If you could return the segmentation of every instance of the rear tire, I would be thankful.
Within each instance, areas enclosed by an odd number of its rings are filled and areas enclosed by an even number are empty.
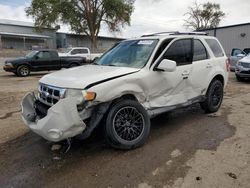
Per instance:
[[[108,144],[115,148],[120,149],[126,149],[124,150],[133,149],[142,146],[145,142],[150,132],[150,119],[144,107],[140,105],[137,101],[129,100],[121,100],[112,106],[107,116],[105,128],[106,137]]]
[[[205,101],[200,103],[201,108],[207,113],[211,113],[216,112],[218,111],[221,105],[223,98],[223,94],[224,90],[223,85],[220,80],[213,80],[210,85],[207,91],[206,98],[206,100]]]
[[[22,65],[18,67],[16,72],[17,76],[24,77],[28,76],[30,73],[30,68],[26,65]]]

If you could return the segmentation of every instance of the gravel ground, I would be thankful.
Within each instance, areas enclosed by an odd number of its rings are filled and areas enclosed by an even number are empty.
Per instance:
[[[20,101],[25,93],[34,90],[37,86],[37,82],[44,74],[38,73],[26,78],[19,78],[9,73],[1,73],[0,74],[0,151],[0,187],[138,187],[142,188],[157,187],[229,187],[249,187],[250,181],[250,109],[249,93],[250,89],[249,82],[237,82],[231,73],[229,84],[225,92],[225,97],[220,111],[214,114],[207,115],[200,109],[199,104],[158,116],[152,120],[152,128],[150,136],[146,144],[139,149],[128,151],[120,151],[107,147],[101,130],[96,130],[92,137],[85,141],[74,141],[71,150],[65,154],[60,151],[54,150],[54,145],[51,150],[52,143],[48,142],[26,129],[20,117]]]

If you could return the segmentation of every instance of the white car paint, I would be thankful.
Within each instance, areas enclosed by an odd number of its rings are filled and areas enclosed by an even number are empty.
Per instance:
[[[111,77],[115,77],[121,75],[130,73],[140,70],[135,68],[119,67],[104,66],[90,65],[84,65],[86,66],[81,66],[63,70],[59,71],[46,75],[45,76],[41,78],[39,82],[49,85],[55,86],[63,88],[68,88],[83,89],[89,84],[97,82],[101,80],[107,79]]]
[[[158,58],[154,63],[152,61],[162,41],[173,36],[164,35],[144,37],[142,39],[157,39],[159,41],[153,52],[148,60],[147,64],[141,69],[121,67],[91,65],[73,68],[49,74],[40,79],[40,83],[47,85],[68,89],[68,88],[84,90],[97,93],[94,102],[89,102],[80,116],[83,121],[91,116],[93,108],[97,105],[101,104],[108,103],[126,94],[134,95],[142,106],[147,110],[149,115],[153,116],[159,113],[176,108],[178,106],[185,106],[193,103],[194,102],[199,102],[199,98],[205,95],[211,81],[216,75],[221,75],[224,79],[224,87],[226,86],[228,78],[228,73],[226,69],[226,56],[216,58],[213,54],[211,50],[205,42],[204,39],[213,39],[218,40],[213,37],[205,36],[197,36],[183,35],[177,36],[170,42],[169,46],[177,40],[195,38],[200,39],[204,44],[207,50],[209,57],[207,60],[197,61],[187,65],[181,66],[177,66],[175,71],[171,72],[157,71],[154,70],[161,55]],[[54,122],[53,125],[48,125],[52,128],[63,132],[59,120],[58,123]],[[51,138],[46,137],[42,126],[41,127],[40,131],[35,131],[36,133],[53,141]],[[32,129],[37,122],[30,122],[26,120],[26,125]],[[76,130],[73,135],[81,134],[82,130]],[[71,120],[70,115],[66,112],[62,114]],[[23,117],[25,121],[28,117],[27,113],[25,115],[23,110]],[[58,112],[63,111],[61,108],[56,108]],[[64,103],[64,100],[59,100],[59,103]],[[162,53],[163,55],[168,48],[167,47]],[[46,121],[43,126],[47,128]],[[23,109],[28,107],[23,104]]]
[[[67,53],[58,53],[59,57],[85,57],[87,61],[91,61],[95,60],[95,59],[100,57],[103,54],[101,53],[91,53],[89,48],[85,47],[73,47],[68,49]]]

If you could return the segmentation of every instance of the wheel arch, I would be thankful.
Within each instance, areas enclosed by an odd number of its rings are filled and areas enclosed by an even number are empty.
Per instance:
[[[225,81],[225,80],[223,76],[224,75],[218,74],[216,75],[215,75],[211,81],[210,80],[210,84],[213,80],[219,80],[222,84],[224,87]]]
[[[80,63],[78,62],[71,62],[69,65],[70,68],[73,64],[74,65],[80,66]]]
[[[27,66],[31,71],[32,67],[30,64],[26,63],[21,63],[23,64],[19,64],[16,66],[16,70],[21,66]]]

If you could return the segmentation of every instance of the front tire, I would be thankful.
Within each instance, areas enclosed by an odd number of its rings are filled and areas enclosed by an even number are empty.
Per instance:
[[[207,92],[206,96],[206,100],[205,101],[200,103],[202,109],[207,113],[213,113],[218,111],[221,105],[223,98],[223,84],[218,80],[213,80],[210,85]]]
[[[113,147],[119,149],[133,149],[142,146],[145,142],[149,134],[150,130],[150,119],[144,107],[140,105],[137,101],[129,100],[123,100],[114,104],[109,112],[107,116],[106,124],[105,126],[106,138],[109,144]]]
[[[23,77],[25,77],[29,75],[30,73],[30,68],[29,67],[25,65],[22,65],[17,68],[17,72],[16,72],[18,76]]]

